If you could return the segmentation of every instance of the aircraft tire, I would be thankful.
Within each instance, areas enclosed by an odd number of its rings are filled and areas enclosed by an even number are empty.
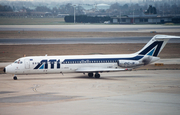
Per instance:
[[[12,78],[15,80],[17,80],[17,77],[15,76]]]
[[[100,74],[95,74],[95,78],[100,78]]]
[[[93,77],[93,73],[88,73],[88,75],[91,79]]]

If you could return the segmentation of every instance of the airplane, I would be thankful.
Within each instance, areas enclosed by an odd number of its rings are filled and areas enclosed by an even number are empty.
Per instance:
[[[13,80],[17,80],[17,76],[15,75],[24,74],[43,74],[62,73],[60,74],[67,73],[88,73],[88,76],[91,77],[100,78],[100,74],[98,73],[107,72],[127,71],[131,71],[132,69],[147,65],[156,61],[160,59],[161,58],[157,57],[167,43],[169,39],[174,38],[180,38],[180,36],[160,35],[155,35],[142,49],[135,53],[131,54],[125,54],[103,55],[82,55],[60,56],[35,56],[23,57],[18,59],[13,63],[9,65],[4,68],[4,72],[10,74],[14,74]]]

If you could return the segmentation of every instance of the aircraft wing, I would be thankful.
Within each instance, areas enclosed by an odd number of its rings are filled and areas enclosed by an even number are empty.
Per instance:
[[[82,67],[84,68],[78,68],[76,71],[76,72],[83,73],[98,72],[109,72],[122,71],[130,71],[133,69],[129,68],[124,68],[126,69],[122,68],[116,68],[118,69],[112,68],[104,68],[98,67],[100,68],[96,68],[92,67],[94,68],[86,67]]]

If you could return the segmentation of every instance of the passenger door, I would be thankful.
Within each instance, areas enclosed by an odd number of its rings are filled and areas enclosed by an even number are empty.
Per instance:
[[[25,59],[25,69],[30,69],[30,60],[29,59]]]

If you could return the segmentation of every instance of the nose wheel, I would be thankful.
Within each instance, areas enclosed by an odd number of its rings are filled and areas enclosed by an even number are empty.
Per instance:
[[[15,74],[13,78],[15,80],[17,80],[17,76]]]

